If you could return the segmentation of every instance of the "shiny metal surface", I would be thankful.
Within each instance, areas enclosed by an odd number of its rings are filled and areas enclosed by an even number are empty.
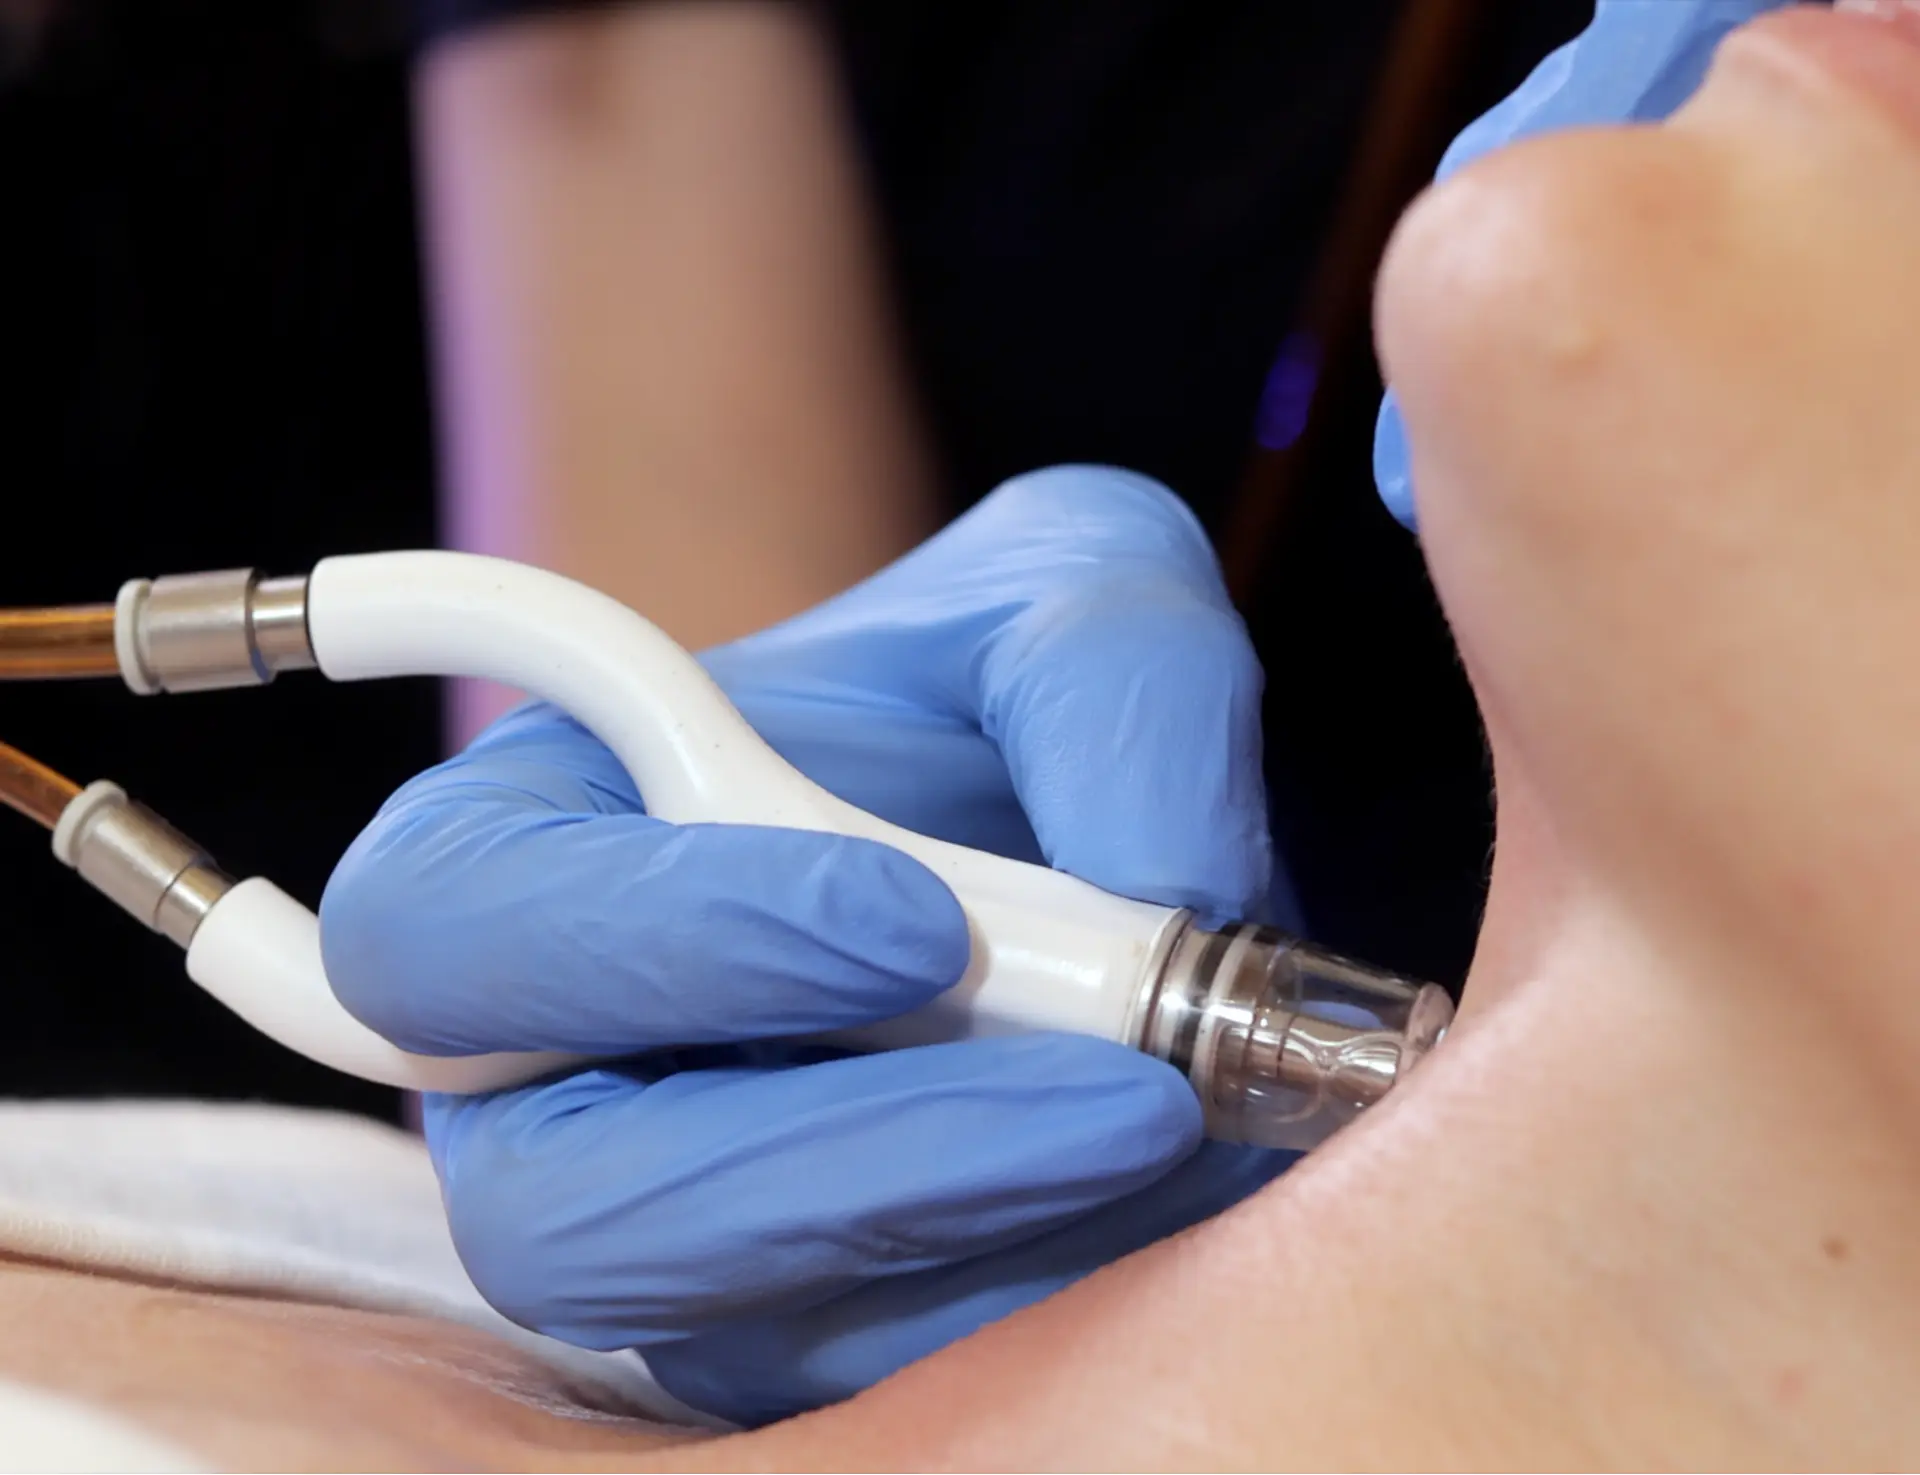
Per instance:
[[[234,887],[234,880],[207,862],[198,862],[190,866],[175,879],[161,899],[155,913],[154,928],[184,949],[190,945],[199,927],[215,904]]]
[[[162,577],[153,581],[136,605],[135,649],[142,670],[156,689],[177,693],[264,684],[273,674],[258,657],[250,633],[249,604],[255,578],[253,571],[242,569]]]
[[[124,800],[96,805],[70,840],[73,866],[86,881],[150,929],[162,933],[183,947],[190,943],[201,920],[233,883],[222,875],[203,850],[143,806]]]
[[[249,605],[249,630],[255,654],[270,673],[314,669],[317,665],[307,627],[307,578],[303,576],[259,580],[253,587]]]
[[[1131,1013],[1124,1043],[1163,1060],[1172,1060],[1175,1038],[1192,1012],[1189,988],[1211,934],[1195,926],[1191,912],[1186,914],[1170,933],[1157,958],[1149,961],[1141,991]]]
[[[147,683],[154,690],[178,693],[261,685],[282,671],[312,669],[316,664],[307,632],[306,578],[260,579],[254,571],[241,569],[171,576],[153,580],[133,602],[134,652]]]
[[[1186,1073],[1206,1109],[1209,1136],[1290,1150],[1311,1148],[1386,1095],[1443,1037],[1452,1016],[1452,1000],[1439,988],[1368,967],[1270,929],[1239,926],[1215,932],[1190,926],[1173,944],[1136,1017],[1133,1045]]]

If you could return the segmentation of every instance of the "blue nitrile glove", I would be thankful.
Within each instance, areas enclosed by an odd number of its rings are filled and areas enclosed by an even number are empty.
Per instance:
[[[1785,7],[1794,0],[1597,0],[1595,19],[1582,35],[1551,55],[1515,93],[1464,131],[1445,154],[1437,176],[1442,180],[1498,148],[1522,139],[1562,128],[1663,119],[1679,108],[1698,87],[1722,38],[1766,11]],[[1376,483],[1388,510],[1409,530],[1416,526],[1416,509],[1404,429],[1394,396],[1388,393],[1377,426],[1374,459]]]
[[[1290,1156],[1200,1144],[1201,1116],[1190,1086],[1169,1067],[1114,1043],[1061,1035],[975,1041],[839,1060],[768,1041],[903,1013],[957,981],[969,953],[962,913],[942,884],[908,856],[869,842],[804,833],[652,821],[611,753],[553,709],[518,712],[396,796],[338,867],[321,910],[326,967],[352,1012],[405,1047],[428,1052],[538,1049],[643,1054],[639,1060],[485,1098],[430,1098],[426,1126],[462,1259],[486,1297],[515,1320],[588,1348],[642,1347],[663,1387],[693,1407],[750,1425],[838,1399],[1111,1261],[1229,1205],[1282,1171]],[[1144,477],[1068,467],[1019,479],[888,571],[804,617],[706,656],[706,665],[753,724],[797,767],[845,799],[915,831],[1063,868],[1119,893],[1224,917],[1287,917],[1273,878],[1261,771],[1260,672],[1200,527],[1174,497]]]

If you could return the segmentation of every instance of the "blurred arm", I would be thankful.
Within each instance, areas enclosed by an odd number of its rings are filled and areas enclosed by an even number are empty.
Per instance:
[[[416,94],[445,469],[447,542],[547,565],[617,595],[694,648],[731,638],[801,610],[871,572],[933,529],[934,503],[831,53],[807,7],[778,0],[690,3],[659,1],[514,22],[441,44],[421,67]]]

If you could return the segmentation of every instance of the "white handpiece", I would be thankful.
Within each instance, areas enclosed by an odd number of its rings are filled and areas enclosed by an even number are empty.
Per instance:
[[[631,609],[570,579],[502,560],[443,551],[328,558],[304,581],[261,581],[247,571],[128,584],[119,598],[118,651],[128,685],[143,692],[253,683],[307,665],[340,682],[410,675],[491,679],[546,699],[578,719],[622,761],[652,814],[668,822],[733,822],[849,834],[889,844],[919,859],[945,881],[967,913],[973,952],[963,980],[931,1006],[841,1038],[852,1046],[879,1049],[1038,1029],[1087,1033],[1145,1048],[1183,1068],[1201,1089],[1217,1135],[1303,1146],[1375,1099],[1442,1033],[1452,1008],[1441,991],[1368,970],[1262,929],[1200,930],[1187,913],[1116,896],[1065,874],[904,831],[833,796],[789,766],[751,728],[695,659]],[[406,1088],[470,1093],[521,1083],[572,1063],[551,1053],[430,1058],[400,1051],[349,1016],[326,981],[315,916],[264,879],[229,884],[179,836],[170,879],[157,900],[122,876],[158,821],[101,784],[72,803],[55,851],[157,928],[187,942],[189,975],[257,1027],[304,1055],[358,1076]]]

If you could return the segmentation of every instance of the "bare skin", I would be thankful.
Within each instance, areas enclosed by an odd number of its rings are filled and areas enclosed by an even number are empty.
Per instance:
[[[451,543],[550,567],[623,599],[692,649],[736,638],[821,602],[904,552],[937,526],[935,491],[831,49],[809,9],[783,0],[666,0],[519,20],[440,45],[421,68],[415,91]],[[498,697],[469,714],[468,729],[501,703]]]
[[[1918,1461],[1920,1116],[1913,1071],[1920,1002],[1905,980],[1920,945],[1910,877],[1920,873],[1920,495],[1920,292],[1920,46],[1841,15],[1794,11],[1732,40],[1703,95],[1671,126],[1571,136],[1512,151],[1433,193],[1406,221],[1382,281],[1379,329],[1413,431],[1425,545],[1487,715],[1502,798],[1493,897],[1462,1020],[1444,1048],[1386,1104],[1268,1192],[910,1369],[848,1404],[744,1437],[623,1453],[625,1468],[1910,1468]],[[21,1330],[19,1270],[0,1280],[0,1372],[59,1384],[65,1360],[137,1361],[136,1287],[107,1290],[89,1348],[47,1349]],[[485,1385],[483,1351],[450,1338],[426,1352],[421,1398],[527,1399]],[[371,1384],[396,1390],[386,1366],[330,1385],[326,1418],[381,1417]],[[204,1380],[210,1419],[233,1368],[227,1331],[198,1346],[203,1365],[143,1374]],[[623,1457],[587,1444],[498,1456],[552,1468],[600,1468]],[[46,1317],[107,1284],[65,1271],[44,1286]],[[323,1314],[335,1358],[376,1329],[335,1311]],[[294,1464],[262,1441],[252,1463]]]
[[[823,1462],[847,1430],[895,1429],[874,1462],[1112,1467],[1908,1467],[1920,1453],[1914,1306],[1920,1303],[1920,1109],[1912,1084],[1920,1001],[1905,984],[1919,939],[1910,878],[1920,872],[1920,675],[1911,656],[1920,638],[1920,368],[1920,49],[1867,22],[1811,11],[1780,15],[1736,37],[1704,95],[1671,128],[1598,132],[1519,149],[1433,194],[1407,220],[1383,279],[1379,328],[1417,447],[1425,545],[1488,718],[1503,799],[1492,904],[1462,1026],[1405,1092],[1305,1168],[1233,1214],[1141,1255],[811,1423],[760,1437],[770,1464]]]
[[[689,1436],[590,1407],[548,1366],[483,1333],[435,1320],[151,1284],[0,1258],[0,1377],[106,1409],[185,1450],[234,1469],[617,1469]]]

